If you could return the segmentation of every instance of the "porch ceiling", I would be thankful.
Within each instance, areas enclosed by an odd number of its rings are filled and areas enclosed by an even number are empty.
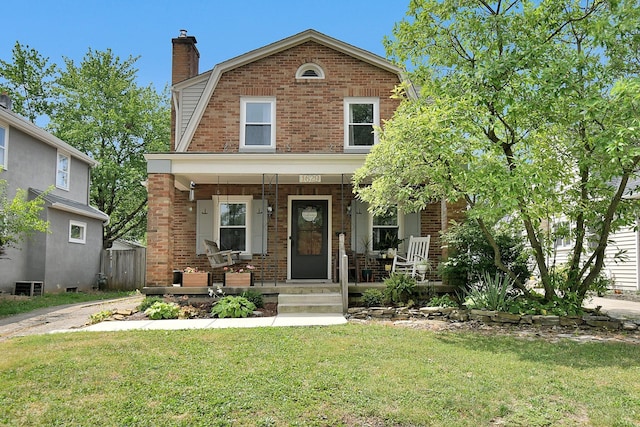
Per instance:
[[[149,173],[172,173],[175,177],[177,189],[188,190],[190,181],[199,184],[250,184],[275,183],[276,175],[279,184],[293,184],[308,185],[349,183],[352,175],[364,162],[366,154],[264,154],[232,153],[224,154],[198,153],[159,153],[146,155]]]

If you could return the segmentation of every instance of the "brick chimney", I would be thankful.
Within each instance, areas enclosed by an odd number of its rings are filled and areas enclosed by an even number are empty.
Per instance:
[[[191,36],[187,36],[187,30],[180,30],[180,35],[176,38],[172,38],[172,85],[198,75],[199,65],[199,54],[198,50],[195,46],[197,42],[195,37]],[[176,118],[175,103],[171,101],[171,148],[175,151],[176,143],[176,137],[175,132]]]
[[[180,30],[180,35],[176,38],[172,39],[173,50],[172,51],[172,85],[198,75],[200,54],[195,46],[197,42],[195,36],[187,36],[187,30]]]

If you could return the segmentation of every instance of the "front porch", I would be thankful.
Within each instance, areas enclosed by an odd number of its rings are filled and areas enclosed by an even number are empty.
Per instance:
[[[206,287],[183,287],[179,286],[163,287],[144,287],[141,292],[148,296],[160,296],[164,295],[177,296],[185,296],[191,299],[208,298],[210,290],[215,291],[219,285],[226,295],[239,295],[248,290],[259,292],[263,295],[265,303],[279,302],[280,295],[299,295],[307,297],[311,295],[326,294],[342,295],[340,284],[336,283],[327,283],[327,281],[306,281],[302,282],[281,282],[262,285],[258,283],[250,287],[233,287],[216,284]],[[348,283],[348,300],[350,305],[358,302],[363,292],[369,289],[376,289],[383,291],[385,287],[384,282],[355,283]],[[433,293],[437,294],[452,293],[456,290],[454,286],[444,284],[439,281],[433,282],[417,283],[417,293],[422,294]]]

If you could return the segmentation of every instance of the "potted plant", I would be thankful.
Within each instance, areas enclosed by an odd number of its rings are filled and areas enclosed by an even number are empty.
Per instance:
[[[370,236],[366,235],[361,238],[360,242],[363,252],[364,267],[361,271],[362,277],[362,281],[369,282],[373,281],[373,271],[370,266],[369,250],[371,246],[371,240]]]
[[[195,267],[188,267],[183,270],[182,281],[182,287],[207,287],[209,283],[209,273],[200,271]]]
[[[399,245],[405,240],[398,238],[396,234],[391,233],[387,232],[385,237],[381,243],[381,248],[386,248],[386,252],[388,257],[393,257],[396,255]]]
[[[224,267],[224,286],[237,287],[247,287],[253,285],[253,270],[256,268],[253,266],[248,264],[241,266],[236,267],[234,266]]]

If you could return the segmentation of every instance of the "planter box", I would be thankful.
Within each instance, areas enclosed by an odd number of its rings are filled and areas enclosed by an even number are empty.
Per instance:
[[[253,273],[252,272],[248,273],[224,273],[224,286],[235,287],[247,287],[253,285]]]
[[[195,273],[184,273],[182,276],[182,287],[207,287],[209,283],[209,272],[197,272]]]

